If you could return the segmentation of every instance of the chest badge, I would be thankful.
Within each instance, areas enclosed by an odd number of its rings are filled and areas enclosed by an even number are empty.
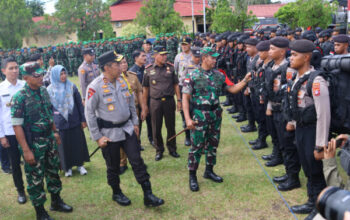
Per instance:
[[[108,111],[114,111],[115,110],[115,106],[113,104],[109,104],[111,105],[108,105]]]
[[[105,89],[109,86],[106,85],[103,85],[102,88]]]
[[[104,92],[105,93],[109,93],[111,91],[109,89],[105,89]]]
[[[151,70],[150,73],[150,75],[155,75],[156,71],[155,73],[155,70]]]
[[[9,102],[7,103],[6,104],[7,107],[11,107],[11,102]]]
[[[156,85],[156,81],[154,80],[152,80],[152,84],[155,85]]]

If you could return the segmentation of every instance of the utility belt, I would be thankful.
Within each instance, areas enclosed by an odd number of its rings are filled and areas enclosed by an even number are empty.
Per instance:
[[[111,121],[107,121],[100,118],[97,118],[97,121],[98,127],[101,131],[102,128],[120,128],[124,126],[131,118],[131,113],[130,116],[126,121],[120,123],[116,123]]]
[[[193,106],[193,110],[194,109],[205,111],[212,111],[216,110],[219,106],[219,104],[212,105],[206,104],[200,105],[193,103],[192,102]]]
[[[174,96],[166,96],[159,98],[155,98],[151,97],[152,99],[157,100],[164,101],[174,99]]]
[[[43,138],[50,136],[52,134],[52,130],[53,129],[49,128],[45,131],[40,132],[32,131],[30,127],[31,126],[23,126],[23,128],[25,136],[26,141],[29,146],[31,146],[33,144],[33,140],[36,139],[37,139],[41,137],[45,137]]]

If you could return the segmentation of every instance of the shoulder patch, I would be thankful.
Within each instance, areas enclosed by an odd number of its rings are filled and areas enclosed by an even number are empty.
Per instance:
[[[90,88],[89,87],[88,94],[88,100],[94,95],[96,91],[94,89]]]
[[[80,70],[81,74],[85,74],[85,70],[83,69]]]
[[[314,97],[315,96],[320,96],[321,92],[320,94],[320,83],[313,83],[312,88]]]

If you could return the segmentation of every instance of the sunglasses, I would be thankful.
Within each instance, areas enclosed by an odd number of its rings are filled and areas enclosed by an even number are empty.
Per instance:
[[[34,73],[33,72],[31,76],[35,78],[38,78],[43,77],[43,74]]]

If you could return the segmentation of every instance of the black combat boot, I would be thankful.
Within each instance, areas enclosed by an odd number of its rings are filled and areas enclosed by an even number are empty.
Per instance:
[[[298,174],[288,174],[288,178],[283,182],[279,184],[278,189],[278,190],[283,191],[289,191],[298,188],[302,187],[301,186]]]
[[[277,183],[281,183],[285,182],[288,178],[288,174],[283,174],[285,175],[273,177],[273,182]]]
[[[186,133],[185,143],[185,146],[191,146],[190,131],[191,130],[186,130],[185,134]]]
[[[217,175],[213,172],[213,166],[211,165],[207,165],[203,176],[204,178],[213,180],[215,182],[219,183],[223,182],[223,178]]]
[[[236,122],[242,122],[247,120],[246,114],[239,114],[238,119],[237,117]]]
[[[314,210],[315,206],[315,202],[310,199],[305,203],[306,204],[292,206],[291,209],[294,213],[301,214],[309,214]]]
[[[263,149],[268,147],[267,143],[266,142],[266,137],[259,137],[258,140],[258,142],[252,146],[253,151],[254,150],[258,150]]]
[[[270,161],[274,156],[272,153],[268,155],[262,155],[261,157],[263,160]]]
[[[70,206],[64,203],[64,202],[61,198],[59,193],[55,194],[51,193],[51,205],[50,210],[52,211],[67,212],[71,212],[73,211],[73,207]]]
[[[189,184],[190,190],[194,192],[199,191],[199,187],[196,174],[196,171],[189,171]]]
[[[41,206],[34,206],[36,212],[36,216],[37,220],[53,220],[53,218],[51,218],[45,209],[43,205],[39,205]]]
[[[113,191],[112,200],[113,200],[119,204],[119,205],[123,206],[127,206],[131,204],[131,203],[130,199],[123,194],[121,190],[119,185],[114,185],[112,186],[111,186]]]
[[[147,180],[141,184],[144,194],[144,205],[150,207],[156,207],[164,204],[164,200],[157,197],[152,193],[151,185],[150,181]]]

